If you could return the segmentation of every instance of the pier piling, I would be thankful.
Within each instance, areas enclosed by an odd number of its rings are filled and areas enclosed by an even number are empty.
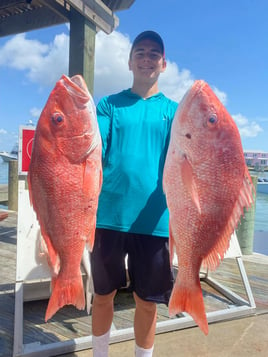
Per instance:
[[[247,210],[244,211],[244,217],[241,218],[241,224],[239,224],[236,231],[239,244],[243,255],[248,255],[253,253],[254,235],[255,214],[256,206],[256,195],[254,198],[254,202],[252,206],[252,207]],[[251,176],[252,181],[255,188],[257,194],[257,176]]]
[[[11,160],[10,162],[9,160],[9,165],[8,184],[8,208],[9,210],[18,211],[18,161],[16,160]]]

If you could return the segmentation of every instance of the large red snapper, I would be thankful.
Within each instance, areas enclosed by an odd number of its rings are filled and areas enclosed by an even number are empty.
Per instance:
[[[200,282],[199,271],[202,263],[207,265],[209,269],[215,269],[220,262],[229,246],[230,238],[239,221],[244,209],[250,207],[253,201],[253,195],[254,187],[245,163],[239,132],[235,123],[207,83],[201,80],[197,80],[185,95],[177,111],[172,125],[170,142],[165,164],[163,178],[163,186],[166,196],[170,217],[170,245],[171,259],[175,250],[178,258],[178,273],[169,303],[169,314],[174,315],[183,311],[188,312],[206,335],[208,332],[208,327]]]
[[[97,205],[102,182],[101,151],[101,140],[96,117],[95,106],[83,78],[78,75],[71,78],[63,75],[52,91],[42,112],[37,125],[29,170],[28,179],[30,198],[37,216],[45,243],[48,261],[52,271],[52,291],[45,317],[46,322],[62,307],[71,303],[81,310],[85,307],[85,297],[80,268],[80,262],[87,242],[91,251],[94,244]]]

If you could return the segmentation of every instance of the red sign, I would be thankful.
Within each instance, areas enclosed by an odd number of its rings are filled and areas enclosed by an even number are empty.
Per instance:
[[[25,174],[28,172],[30,162],[31,158],[32,148],[35,131],[35,129],[31,127],[21,127],[20,130],[20,141],[21,139],[20,145],[21,151],[20,149],[19,158],[19,169],[20,173]]]

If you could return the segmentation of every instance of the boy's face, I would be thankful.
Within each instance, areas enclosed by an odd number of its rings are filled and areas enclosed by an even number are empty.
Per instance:
[[[166,66],[166,62],[162,54],[161,47],[158,43],[153,41],[149,39],[145,39],[141,41],[133,48],[131,56],[129,60],[129,69],[133,72],[134,78],[153,79],[157,79],[161,73],[165,70]]]

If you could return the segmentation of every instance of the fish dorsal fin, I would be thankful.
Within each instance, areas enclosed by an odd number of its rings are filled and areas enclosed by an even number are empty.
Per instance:
[[[250,176],[246,167],[244,175],[243,182],[239,194],[238,198],[233,208],[232,212],[221,237],[216,243],[213,248],[209,253],[204,259],[202,263],[202,267],[206,267],[210,270],[215,270],[219,264],[221,260],[223,260],[225,254],[229,247],[231,236],[240,221],[241,218],[244,214],[244,209],[249,209],[254,202],[255,189]]]
[[[184,186],[189,194],[190,194],[191,198],[197,209],[200,214],[201,214],[201,210],[198,193],[196,184],[194,178],[192,165],[191,165],[186,156],[185,155],[182,161],[181,167],[182,173],[182,179]]]

